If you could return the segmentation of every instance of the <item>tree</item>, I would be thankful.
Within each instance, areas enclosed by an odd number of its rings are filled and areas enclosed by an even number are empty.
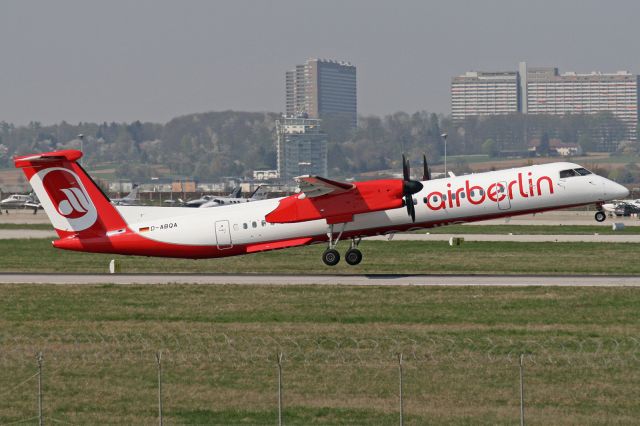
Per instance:
[[[490,138],[486,140],[485,141],[482,146],[482,152],[492,158],[496,157],[497,156],[499,152],[498,147],[496,141]]]
[[[549,136],[547,132],[544,132],[541,137],[540,139],[540,143],[537,148],[537,152],[542,156],[548,156],[550,153],[550,145]]]

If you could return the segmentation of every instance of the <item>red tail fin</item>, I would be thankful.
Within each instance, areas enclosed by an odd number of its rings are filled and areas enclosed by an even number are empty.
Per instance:
[[[15,166],[22,169],[39,199],[52,224],[61,238],[72,235],[77,235],[81,237],[89,237],[104,236],[107,232],[126,228],[126,223],[108,198],[76,161],[82,157],[82,152],[75,150],[67,150],[23,156],[14,158]]]

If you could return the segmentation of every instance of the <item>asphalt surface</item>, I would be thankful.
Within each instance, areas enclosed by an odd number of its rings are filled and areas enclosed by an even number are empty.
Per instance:
[[[217,285],[231,284],[242,285],[337,285],[360,286],[490,286],[511,287],[534,286],[588,287],[640,287],[640,276],[610,276],[562,275],[558,276],[504,275],[386,275],[382,274],[362,275],[270,275],[236,274],[195,275],[185,274],[25,274],[2,273],[0,277],[0,284],[99,284],[117,284],[121,285],[142,284],[184,284]]]

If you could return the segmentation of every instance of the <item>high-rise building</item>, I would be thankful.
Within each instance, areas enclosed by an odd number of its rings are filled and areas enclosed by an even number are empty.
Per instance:
[[[312,118],[344,117],[354,129],[357,125],[357,100],[356,67],[347,62],[319,59],[310,59],[304,64],[298,65],[293,69],[286,72],[286,114],[290,117],[305,115]]]
[[[550,114],[554,115],[573,114],[591,114],[601,112],[609,112],[627,126],[627,139],[632,140],[637,140],[636,129],[638,121],[638,76],[622,71],[615,73],[602,73],[596,72],[585,74],[570,72],[559,74],[557,68],[531,69],[527,74],[527,97],[526,102],[523,106],[529,114]]]
[[[505,114],[515,112],[530,114],[550,114],[554,115],[575,114],[591,114],[601,112],[609,112],[626,125],[628,140],[637,140],[636,130],[638,125],[640,78],[625,71],[610,73],[595,72],[583,74],[573,72],[561,73],[554,67],[537,68],[527,67],[526,63],[520,62],[517,72],[468,72],[461,76],[453,78],[451,88],[452,118],[460,120],[468,116]]]
[[[277,145],[277,162],[280,179],[286,182],[297,176],[306,175],[318,175],[327,176],[327,135],[321,130],[320,125],[321,120],[305,118],[286,118],[276,121]]]
[[[513,113],[519,110],[519,87],[518,72],[468,72],[452,79],[451,89],[452,119],[463,119],[468,116],[496,115]]]

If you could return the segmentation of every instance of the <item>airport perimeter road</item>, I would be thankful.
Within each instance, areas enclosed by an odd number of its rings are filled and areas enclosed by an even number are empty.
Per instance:
[[[402,234],[398,233],[393,236],[392,241],[448,241],[452,237],[462,237],[466,241],[499,242],[582,242],[607,243],[640,243],[640,234],[598,235],[530,235],[488,234]],[[387,236],[367,237],[369,241],[379,241],[388,240]]]
[[[516,275],[512,276],[496,275],[326,275],[250,275],[223,274],[213,275],[160,274],[40,274],[16,274],[6,273],[0,275],[0,284],[118,284],[122,285],[143,284],[184,284],[217,285],[231,284],[242,285],[340,285],[363,286],[498,286],[509,287],[532,286],[603,287],[640,287],[640,276],[532,276]]]

